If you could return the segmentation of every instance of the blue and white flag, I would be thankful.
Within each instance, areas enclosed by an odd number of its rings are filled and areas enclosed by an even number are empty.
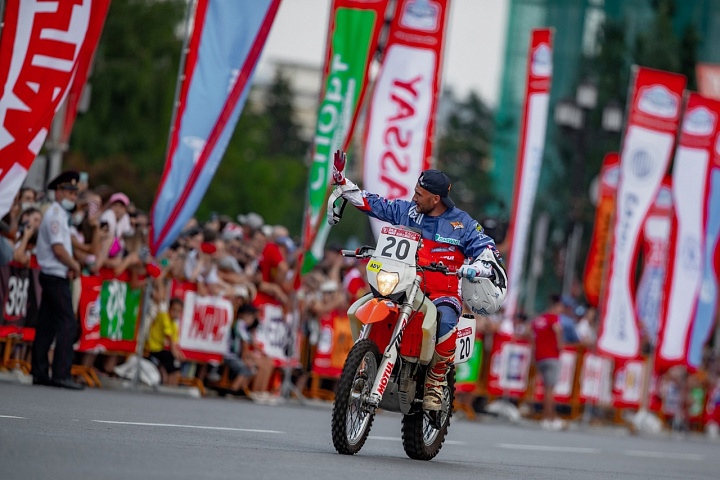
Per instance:
[[[279,6],[281,0],[198,0],[183,73],[184,79],[181,85],[163,174],[152,209],[150,243],[152,253],[157,254],[170,245],[179,234],[186,223],[194,214],[208,187],[223,156],[245,102],[254,70]]]

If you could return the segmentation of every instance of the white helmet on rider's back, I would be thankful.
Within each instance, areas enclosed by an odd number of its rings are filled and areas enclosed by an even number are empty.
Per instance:
[[[493,274],[489,277],[476,277],[473,281],[463,277],[461,286],[463,299],[475,314],[482,315],[491,315],[498,311],[504,300],[507,292],[507,276],[504,268],[491,249],[487,248],[478,257],[477,262],[482,262],[491,267]]]

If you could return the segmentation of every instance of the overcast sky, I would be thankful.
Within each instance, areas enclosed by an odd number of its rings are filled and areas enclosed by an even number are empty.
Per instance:
[[[469,91],[474,90],[492,107],[497,106],[502,62],[504,58],[505,35],[509,0],[452,0],[446,40],[443,79],[443,86],[452,86],[457,94],[464,97]],[[271,60],[291,60],[320,66],[324,55],[330,0],[283,0],[270,33],[260,62]]]

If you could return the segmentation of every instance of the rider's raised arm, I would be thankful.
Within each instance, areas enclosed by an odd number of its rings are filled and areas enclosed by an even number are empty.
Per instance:
[[[402,223],[402,219],[406,217],[412,202],[404,200],[389,200],[379,195],[361,190],[350,179],[344,178],[344,184],[335,186],[341,191],[341,196],[358,209],[369,216],[395,225]]]

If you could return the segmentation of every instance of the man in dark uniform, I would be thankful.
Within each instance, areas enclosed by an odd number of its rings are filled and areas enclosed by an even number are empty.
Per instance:
[[[64,388],[80,390],[83,386],[73,381],[70,374],[73,356],[73,346],[78,326],[72,305],[71,288],[71,280],[78,277],[80,273],[80,263],[73,257],[69,223],[71,214],[77,200],[79,173],[67,170],[48,183],[48,190],[55,190],[55,200],[45,213],[39,229],[36,250],[37,260],[41,271],[39,280],[42,288],[42,293],[35,339],[33,345],[32,366],[33,384],[50,385]],[[54,339],[55,345],[52,368],[52,380],[49,374],[48,352]]]

